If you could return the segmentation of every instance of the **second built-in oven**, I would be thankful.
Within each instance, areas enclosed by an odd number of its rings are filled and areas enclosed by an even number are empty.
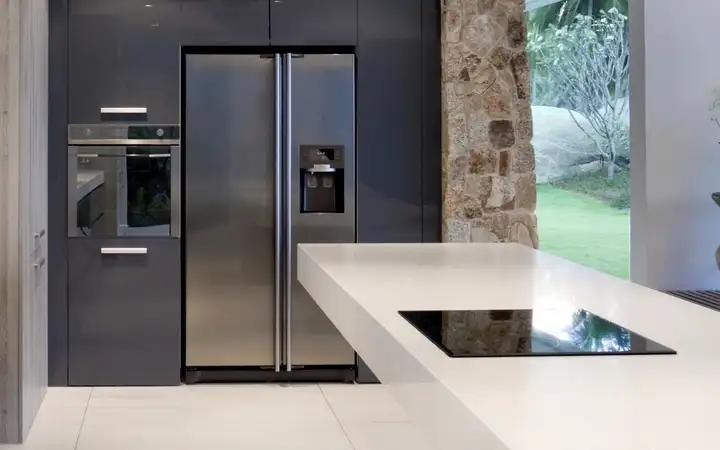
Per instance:
[[[179,125],[130,125],[126,124],[104,125],[73,125],[69,126],[68,165],[68,236],[76,237],[179,237],[181,222],[180,168]]]

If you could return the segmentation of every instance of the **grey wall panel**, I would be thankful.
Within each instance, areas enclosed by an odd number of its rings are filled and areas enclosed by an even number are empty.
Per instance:
[[[357,124],[358,134],[357,167],[358,180],[357,193],[357,242],[421,242],[423,238],[422,205],[422,100],[421,3],[417,0],[361,0],[358,7],[357,86]]]
[[[442,156],[441,139],[441,60],[440,37],[440,22],[441,6],[439,0],[422,0],[422,168],[423,224],[423,242],[441,242],[441,185],[442,171],[441,160]]]
[[[51,0],[49,5],[50,11],[49,105],[48,170],[48,311],[49,320],[48,329],[49,385],[54,386],[67,386],[67,241],[66,237],[67,211],[67,157],[66,153],[68,112],[68,0]]]

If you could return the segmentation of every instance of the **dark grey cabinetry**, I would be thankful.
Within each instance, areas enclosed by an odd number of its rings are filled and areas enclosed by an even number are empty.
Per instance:
[[[359,243],[423,242],[423,181],[422,177],[423,119],[423,72],[421,40],[422,36],[422,5],[420,0],[361,0],[359,7],[359,40],[356,52],[358,61],[357,76],[357,128],[358,132],[357,173],[357,239]],[[439,154],[439,143],[430,150]]]
[[[119,52],[118,38],[120,34],[117,20],[110,15],[94,14],[76,14],[70,19],[69,82],[69,122],[74,123],[94,123],[100,121],[100,107],[105,106],[113,106],[119,104],[121,100],[118,85],[119,80],[115,65]]]
[[[181,241],[173,239],[69,239],[68,329],[69,333],[68,362],[69,385],[175,385],[180,383],[181,367]],[[120,254],[102,254],[115,252]]]
[[[182,41],[183,45],[224,45],[265,46],[269,44],[269,7],[270,0],[181,0],[181,15]]]
[[[355,45],[357,41],[357,20],[358,0],[271,0],[270,7],[271,44],[280,46],[325,45]]]
[[[171,0],[162,0],[149,2],[145,0],[71,0],[69,22],[69,123],[97,123],[101,120],[100,109],[104,107],[147,107],[147,121],[154,123],[179,123],[179,98],[180,4]]]

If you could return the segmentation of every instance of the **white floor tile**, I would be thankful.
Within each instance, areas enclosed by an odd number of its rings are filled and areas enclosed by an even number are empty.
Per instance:
[[[396,402],[385,386],[377,384],[369,385],[339,385],[323,384],[321,388],[330,405],[341,423],[352,421],[371,422],[407,422],[409,419],[402,407]]]
[[[335,417],[322,392],[316,384],[296,384],[288,385],[266,384],[252,385],[244,384],[242,385],[195,385],[190,388],[194,395],[195,401],[207,408],[221,408],[227,411],[231,411],[234,415],[256,421],[296,420],[311,421],[335,421]]]
[[[90,398],[93,388],[89,387],[50,387],[47,391],[45,398],[43,402],[43,406],[48,407],[61,406],[59,407],[74,406],[86,406]]]
[[[90,399],[90,406],[95,407],[129,407],[133,408],[144,407],[181,407],[185,406],[192,401],[192,394],[187,386],[175,386],[171,387],[94,387]]]
[[[139,409],[102,407],[89,409],[78,444],[78,450],[124,450],[203,449],[312,450],[353,450],[340,425],[335,421],[312,421],[283,419],[279,420],[254,420],[245,414],[234,415],[232,410],[216,410],[182,411],[176,408],[145,408]]]
[[[86,409],[86,405],[80,401],[82,396],[77,392],[67,393],[52,392],[41,407],[31,427],[29,435],[24,444],[14,446],[0,445],[0,449],[57,450],[74,450],[78,438]]]
[[[164,388],[58,388],[50,389],[26,443],[19,447],[0,447],[0,449],[17,448],[36,450],[74,450],[76,443],[79,450],[164,450],[204,449],[301,450],[354,450],[345,432],[350,436],[357,450],[378,450],[402,448],[426,450],[423,439],[407,421],[407,416],[382,385],[364,385],[304,385],[201,385]]]
[[[352,422],[348,423],[343,423],[343,427],[355,450],[396,450],[400,449],[415,450],[433,450],[427,440],[418,427],[411,423],[391,422]]]

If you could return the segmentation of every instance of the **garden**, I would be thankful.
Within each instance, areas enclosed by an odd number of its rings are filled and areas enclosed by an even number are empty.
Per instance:
[[[629,278],[629,184],[630,166],[629,139],[629,85],[628,0],[565,0],[549,4],[528,12],[528,49],[532,73],[532,108],[538,189],[537,215],[541,249],[570,260],[622,278]]]

